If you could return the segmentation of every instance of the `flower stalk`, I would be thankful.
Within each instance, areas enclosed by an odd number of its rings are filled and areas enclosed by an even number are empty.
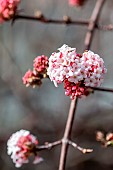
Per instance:
[[[100,13],[104,2],[104,0],[97,0],[97,1],[91,16],[91,21],[89,22],[88,31],[86,34],[84,45],[85,45],[85,49],[89,50],[89,49],[91,45],[93,35],[95,28],[95,26],[96,24]],[[67,140],[70,138],[73,122],[74,120],[75,110],[77,106],[77,98],[75,98],[75,99],[71,101],[68,117],[65,129],[64,135],[64,139]],[[68,144],[66,143],[62,143],[61,153],[60,155],[59,170],[65,170],[66,162],[67,153],[68,149]]]

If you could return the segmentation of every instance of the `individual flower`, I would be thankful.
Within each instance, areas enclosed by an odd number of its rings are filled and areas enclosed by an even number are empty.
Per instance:
[[[41,160],[42,162],[42,158],[41,158],[37,155],[36,148],[38,144],[38,140],[37,139],[34,135],[30,134],[30,132],[26,130],[20,130],[13,134],[12,135],[8,141],[7,144],[8,155],[11,155],[11,157],[13,161],[14,162],[16,167],[20,167],[23,165],[21,164],[28,163],[29,161],[29,156],[34,155],[35,158],[33,163],[35,164],[40,162]]]
[[[34,87],[38,85],[39,87],[42,83],[41,79],[42,77],[42,75],[38,74],[34,71],[28,70],[25,74],[22,79],[23,80],[23,84],[27,85],[26,86],[26,87],[30,86],[30,85]]]
[[[74,6],[79,6],[83,5],[84,0],[69,0],[69,5]]]
[[[8,20],[12,19],[17,11],[18,4],[20,3],[20,0],[0,0],[0,23],[1,23]]]
[[[47,72],[51,80],[52,81],[53,81],[55,86],[57,87],[59,83],[64,83],[64,89],[66,89],[66,90],[65,94],[71,97],[73,100],[75,96],[80,97],[84,95],[86,96],[92,91],[90,87],[89,89],[89,86],[93,87],[97,87],[100,86],[103,81],[103,77],[107,70],[105,68],[103,59],[97,54],[95,54],[91,51],[86,51],[82,54],[77,54],[76,49],[74,48],[72,48],[64,44],[61,48],[57,49],[60,51],[58,52],[53,52],[49,59],[49,66]]]
[[[48,64],[48,57],[44,55],[40,56],[39,56],[34,59],[34,64],[33,65],[35,70],[40,73],[43,74],[41,73],[46,73],[47,72]]]

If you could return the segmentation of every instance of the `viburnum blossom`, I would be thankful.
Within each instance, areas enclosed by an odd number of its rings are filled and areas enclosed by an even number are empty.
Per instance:
[[[0,23],[1,23],[8,20],[12,19],[15,14],[17,10],[17,7],[20,2],[20,0],[0,0]]]
[[[75,96],[81,97],[83,95],[88,95],[91,91],[91,89],[87,88],[87,86],[96,87],[100,86],[103,80],[103,76],[106,72],[106,68],[105,68],[103,59],[97,54],[95,54],[91,51],[86,51],[82,54],[77,54],[76,49],[74,48],[68,47],[68,46],[64,44],[61,48],[57,49],[60,51],[56,53],[57,52],[52,53],[52,54],[49,59],[49,66],[47,74],[48,74],[51,80],[51,82],[52,80],[57,88],[58,84],[65,82],[64,83],[64,87],[66,90],[65,94],[71,97],[73,100]]]
[[[97,55],[99,54],[95,54],[91,51],[85,51],[82,56],[81,59],[81,65],[85,66],[84,67],[84,82],[85,86],[89,86],[96,87],[100,86],[103,81],[103,77],[104,75],[107,71],[107,69],[105,68],[103,59],[99,57],[101,56]]]
[[[44,55],[40,56],[39,56],[34,59],[34,64],[33,65],[35,70],[40,73],[46,73],[47,72],[48,64],[48,57]]]
[[[27,88],[29,85],[30,85],[34,87],[37,85],[40,86],[42,84],[41,77],[42,79],[41,74],[39,77],[39,73],[38,75],[35,71],[28,70],[25,74],[23,78],[22,77],[23,83],[24,84],[25,84]]]
[[[30,133],[29,131],[25,130],[20,130],[13,134],[12,135],[8,141],[7,143],[8,155],[11,155],[11,157],[13,161],[14,162],[16,167],[20,167],[23,165],[21,164],[28,163],[29,161],[29,156],[34,155],[35,158],[33,163],[35,164],[40,162],[41,160],[42,162],[42,158],[41,158],[37,155],[36,148],[38,144],[38,141],[36,137],[31,134]]]
[[[48,57],[44,55],[40,56],[39,56],[34,59],[33,70],[34,71],[29,70],[26,72],[22,79],[23,80],[23,84],[25,84],[27,88],[29,85],[30,85],[34,87],[36,86],[40,86],[42,84],[42,80],[43,78],[47,78],[48,77],[47,72],[48,65],[49,61],[48,62]]]

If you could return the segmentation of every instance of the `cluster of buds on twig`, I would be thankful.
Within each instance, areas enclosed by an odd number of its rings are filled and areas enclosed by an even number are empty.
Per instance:
[[[3,21],[7,21],[11,19],[12,19],[17,12],[17,8],[20,2],[20,0],[0,0],[0,23],[5,22]]]
[[[22,79],[23,79],[23,83],[28,87],[30,84],[32,87],[39,86],[42,84],[42,79],[49,77],[47,75],[48,61],[48,57],[43,55],[41,56],[39,56],[34,59],[33,70],[34,71],[28,70]]]
[[[99,131],[96,133],[96,140],[102,143],[102,145],[106,147],[111,146],[113,146],[113,133],[107,133],[105,136],[103,132]]]

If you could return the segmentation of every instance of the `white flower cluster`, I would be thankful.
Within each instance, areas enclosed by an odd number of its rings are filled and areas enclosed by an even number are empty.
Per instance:
[[[100,85],[102,82],[103,78],[103,74],[107,73],[106,72],[106,70],[104,66],[104,62],[102,58],[97,54],[95,54],[91,51],[85,51],[80,57],[79,53],[78,55],[75,48],[67,47],[69,46],[64,44],[61,48],[57,49],[60,51],[58,52],[52,53],[52,54],[49,59],[49,66],[47,74],[48,74],[51,80],[52,81],[53,81],[56,87],[66,79],[70,82],[77,83],[81,81],[84,81],[85,86],[100,86]]]
[[[29,131],[25,130],[20,130],[13,134],[12,135],[8,141],[7,144],[8,155],[11,155],[11,157],[13,161],[14,162],[16,167],[20,167],[23,165],[21,164],[27,163],[29,162],[28,158],[29,154],[29,150],[26,145],[28,143],[32,145],[33,144],[39,143],[38,142],[35,136],[31,135]],[[36,162],[37,158],[36,156],[34,162],[35,163],[37,162],[38,164],[39,158],[38,161],[37,160]]]
[[[93,54],[95,53],[91,51],[85,51],[82,56],[81,59],[81,65],[85,66],[84,67],[84,82],[85,86],[97,87],[100,86],[103,81],[104,75],[107,71],[107,69],[105,68],[103,59],[97,54]]]

